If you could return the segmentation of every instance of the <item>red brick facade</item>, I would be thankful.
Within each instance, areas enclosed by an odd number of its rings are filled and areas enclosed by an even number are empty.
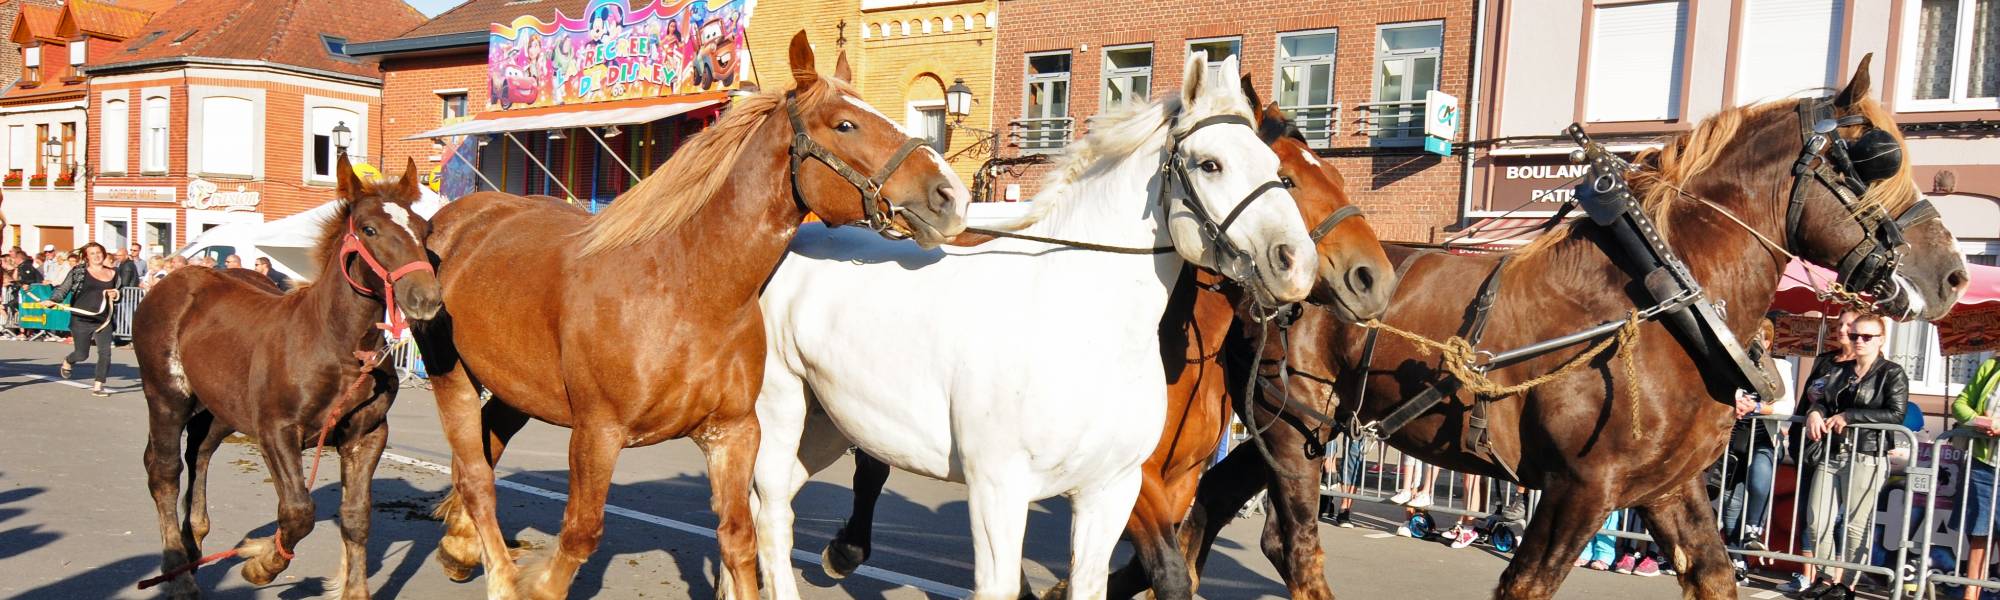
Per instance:
[[[1055,50],[1071,50],[1070,115],[1081,130],[1083,119],[1099,112],[1103,47],[1150,42],[1153,46],[1152,98],[1177,92],[1188,40],[1239,35],[1243,73],[1251,75],[1265,101],[1271,101],[1278,33],[1330,29],[1338,30],[1333,99],[1348,109],[1341,114],[1341,130],[1327,151],[1349,182],[1349,191],[1383,238],[1404,241],[1439,241],[1459,219],[1461,160],[1421,153],[1417,148],[1368,149],[1371,139],[1357,133],[1361,124],[1354,106],[1374,100],[1377,25],[1440,20],[1444,26],[1437,88],[1466,100],[1474,3],[1409,0],[1283,0],[1254,4],[1149,0],[1111,3],[1074,2],[1066,0],[1010,0],[1001,2],[996,46],[995,125],[1002,127],[1023,114],[1025,53]],[[1033,193],[1045,168],[1035,168],[1021,178],[1003,179],[1001,184],[1019,183],[1024,199]]]
[[[438,128],[443,124],[443,106],[439,90],[463,89],[466,93],[468,114],[476,113],[486,105],[488,92],[486,56],[483,49],[453,55],[385,58],[381,66],[384,78],[381,121],[384,135],[377,136],[379,147],[370,151],[382,157],[381,163],[385,168],[400,169],[406,159],[415,159],[420,171],[429,172],[442,159],[438,145],[428,139],[404,140],[408,136]]]

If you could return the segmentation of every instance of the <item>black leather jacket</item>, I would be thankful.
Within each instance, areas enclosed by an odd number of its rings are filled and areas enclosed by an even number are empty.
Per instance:
[[[1849,424],[1902,424],[1905,419],[1908,402],[1907,376],[1900,365],[1881,357],[1869,372],[1857,379],[1855,375],[1855,362],[1840,363],[1825,376],[1826,385],[1819,398],[1809,410],[1825,417],[1844,414]],[[1882,432],[1869,430],[1860,432],[1857,449],[1864,454],[1879,455],[1887,450]]]

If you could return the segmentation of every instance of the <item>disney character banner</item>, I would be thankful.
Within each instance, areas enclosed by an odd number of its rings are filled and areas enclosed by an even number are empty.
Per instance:
[[[623,0],[593,0],[581,18],[567,16],[558,10],[550,22],[526,14],[509,23],[490,26],[489,53],[489,111],[653,97],[735,88],[750,71],[746,31],[756,0],[655,0],[634,10]]]

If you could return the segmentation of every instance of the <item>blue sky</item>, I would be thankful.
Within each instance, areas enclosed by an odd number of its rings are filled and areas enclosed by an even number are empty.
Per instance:
[[[412,6],[427,16],[433,17],[463,2],[465,0],[405,0]]]

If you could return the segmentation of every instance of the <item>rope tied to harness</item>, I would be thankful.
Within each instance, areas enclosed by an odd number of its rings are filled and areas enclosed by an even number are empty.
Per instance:
[[[315,443],[312,465],[305,483],[308,491],[316,481],[327,437],[347,408],[348,400],[368,381],[375,370],[389,353],[381,351],[355,351],[354,356],[362,364],[360,374],[335,399],[320,429]],[[205,556],[137,583],[137,589],[144,590],[196,571],[202,566],[235,557],[243,552],[248,542],[233,548]],[[281,525],[272,540],[273,551],[287,562],[293,561],[294,553],[284,548],[284,531]]]

